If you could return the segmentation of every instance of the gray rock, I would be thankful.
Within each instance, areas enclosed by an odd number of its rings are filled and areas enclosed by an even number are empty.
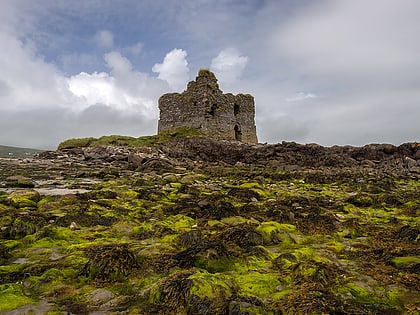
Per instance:
[[[108,290],[104,289],[96,289],[87,295],[86,298],[89,301],[94,305],[100,305],[105,303],[115,298],[116,296],[114,293]]]
[[[410,169],[411,168],[415,167],[417,165],[417,161],[409,157],[405,157],[404,160],[404,165],[408,168]]]

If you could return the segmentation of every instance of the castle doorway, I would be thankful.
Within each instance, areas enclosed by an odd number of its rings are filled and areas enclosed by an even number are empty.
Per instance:
[[[242,135],[239,125],[235,125],[234,129],[235,135],[235,140],[240,141],[241,141],[242,137]]]

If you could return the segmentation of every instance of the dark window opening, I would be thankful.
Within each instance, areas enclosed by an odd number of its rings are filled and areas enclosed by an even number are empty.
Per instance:
[[[240,105],[236,104],[234,106],[234,116],[237,116],[239,113],[239,106]]]
[[[241,141],[242,135],[241,130],[240,132],[240,127],[237,125],[236,124],[234,128],[235,136],[235,140],[240,141]]]
[[[213,104],[210,109],[209,114],[213,117],[215,116],[216,106],[217,108],[216,104]]]

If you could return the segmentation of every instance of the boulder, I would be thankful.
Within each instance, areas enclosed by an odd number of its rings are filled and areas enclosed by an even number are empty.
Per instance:
[[[24,189],[20,190],[17,190],[11,193],[8,197],[9,201],[17,208],[37,208],[37,203],[40,199],[40,195],[36,190],[28,189]]]

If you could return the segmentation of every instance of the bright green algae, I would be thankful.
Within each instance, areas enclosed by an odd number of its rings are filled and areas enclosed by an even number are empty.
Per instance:
[[[32,196],[2,192],[0,196],[2,233],[0,244],[1,311],[15,310],[23,306],[48,301],[51,305],[50,312],[126,311],[130,314],[226,314],[240,311],[244,314],[317,314],[337,312],[344,314],[367,314],[372,313],[415,314],[420,297],[418,285],[419,247],[418,202],[415,198],[420,183],[411,179],[387,179],[388,186],[384,189],[382,179],[370,180],[369,185],[356,181],[317,183],[307,183],[304,174],[291,174],[286,181],[277,173],[271,174],[245,168],[220,174],[221,170],[181,170],[164,174],[133,172],[104,179],[92,186],[90,193],[62,196]],[[111,306],[93,305],[87,297],[99,287],[114,292],[116,299]]]

